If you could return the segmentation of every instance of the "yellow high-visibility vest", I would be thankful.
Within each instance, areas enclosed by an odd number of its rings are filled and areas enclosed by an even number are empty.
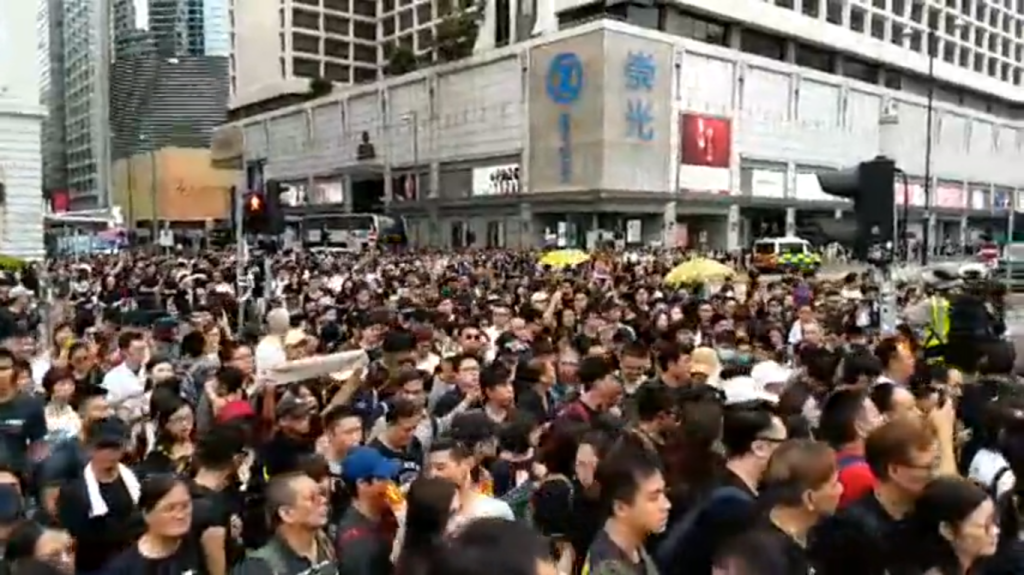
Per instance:
[[[950,326],[949,315],[949,302],[946,298],[938,296],[932,296],[930,299],[931,319],[929,323],[925,328],[925,332],[926,336],[924,344],[925,348],[935,347],[947,343]]]

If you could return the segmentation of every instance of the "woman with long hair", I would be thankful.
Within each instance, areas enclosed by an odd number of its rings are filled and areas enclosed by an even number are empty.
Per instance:
[[[136,471],[142,477],[163,473],[185,473],[188,469],[193,451],[192,431],[194,424],[194,417],[191,406],[169,388],[157,388],[150,397],[150,414],[152,425],[146,426],[137,446],[136,454],[142,458]]]
[[[397,557],[395,561],[395,575],[421,575],[426,572],[433,556],[437,551],[447,531],[450,517],[458,511],[459,500],[457,484],[443,478],[419,477],[412,483],[406,498],[405,519],[398,537],[395,542]]]
[[[135,544],[113,560],[103,575],[181,575],[185,573],[202,573],[204,564],[202,553],[198,545],[189,536],[192,520],[192,501],[187,484],[182,479],[168,475],[159,475],[148,478],[141,483],[138,505],[145,523],[145,531]]]
[[[908,520],[907,539],[900,548],[904,550],[901,559],[901,573],[929,575],[973,575],[978,572],[978,562],[996,553],[1000,531],[995,505],[985,490],[971,481],[957,477],[944,476],[933,480],[924,488]]]

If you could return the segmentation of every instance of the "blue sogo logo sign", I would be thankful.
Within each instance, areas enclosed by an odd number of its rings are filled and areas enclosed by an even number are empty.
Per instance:
[[[580,96],[583,86],[583,68],[579,57],[574,53],[559,53],[553,57],[549,65],[546,81],[546,90],[550,99],[558,105],[568,105],[574,103]]]

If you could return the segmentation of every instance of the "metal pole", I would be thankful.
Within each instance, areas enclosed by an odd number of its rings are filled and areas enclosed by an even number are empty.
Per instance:
[[[1008,255],[1013,242],[1014,233],[1016,208],[1015,203],[1016,198],[1012,196],[1009,204],[1007,228],[1007,236],[1004,242],[1001,255],[999,259],[1005,263],[1005,279],[1008,286],[1011,280],[1011,268]],[[1011,190],[1012,194],[1016,195],[1016,190]]]
[[[417,198],[408,198],[418,200],[420,193],[419,165],[418,126],[418,113],[414,110],[411,114],[411,118],[413,125],[413,178],[414,192]]]
[[[248,302],[242,299],[243,279],[245,275],[245,249],[244,224],[243,201],[244,191],[236,187],[230,190],[234,195],[234,210],[236,253],[236,283],[238,307],[238,329],[241,330],[244,324],[245,312],[245,306]]]
[[[928,46],[928,80],[926,118],[926,131],[924,185],[924,223],[922,237],[921,265],[927,265],[930,247],[929,242],[931,197],[931,161],[932,149],[935,78],[934,74],[935,52],[935,30],[929,27],[927,36]]]

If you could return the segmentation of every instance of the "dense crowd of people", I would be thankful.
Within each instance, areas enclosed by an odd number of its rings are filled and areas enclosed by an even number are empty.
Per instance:
[[[1014,376],[1015,349],[1000,337],[1002,326],[949,334],[947,361],[912,323],[883,334],[878,287],[867,277],[760,276],[754,271],[677,285],[663,279],[683,255],[672,251],[594,254],[578,265],[543,265],[539,253],[501,250],[458,253],[370,254],[258,253],[243,267],[226,251],[189,258],[128,252],[25,269],[7,275],[0,287],[0,571],[10,574],[285,575],[628,575],[1020,575],[1024,570],[1020,538],[1024,467],[1024,394]],[[912,309],[933,295],[930,286],[903,286],[900,305]],[[945,295],[974,288],[949,284]]]

